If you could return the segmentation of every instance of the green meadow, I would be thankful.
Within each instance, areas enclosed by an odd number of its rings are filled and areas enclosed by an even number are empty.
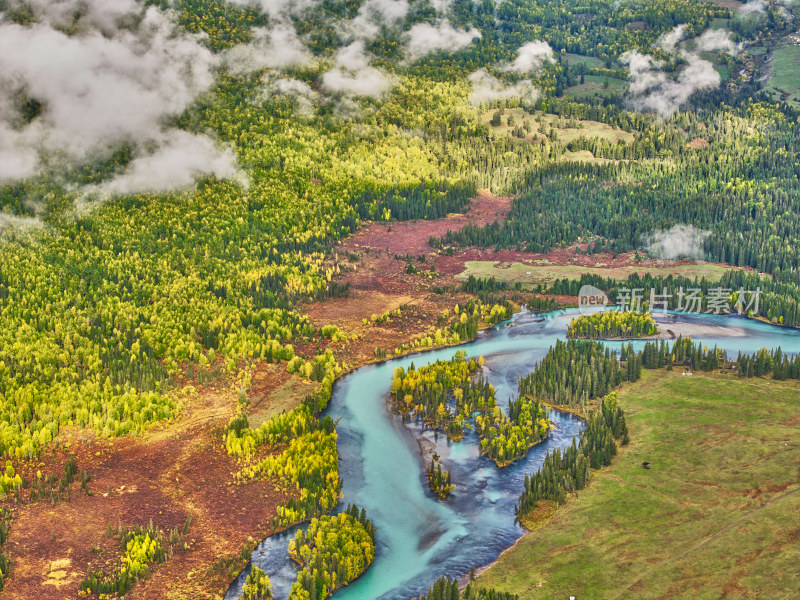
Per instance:
[[[528,534],[479,579],[480,585],[518,593],[521,598],[631,599],[654,598],[792,598],[800,587],[800,477],[800,388],[797,384],[761,379],[740,379],[731,374],[699,374],[684,376],[677,371],[646,371],[641,381],[623,387],[619,400],[626,413],[632,443],[623,448],[610,467],[596,473],[587,488],[567,501],[544,526]]]

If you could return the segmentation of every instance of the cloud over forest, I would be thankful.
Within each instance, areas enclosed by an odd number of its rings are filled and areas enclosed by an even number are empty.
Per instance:
[[[35,23],[21,26],[0,16],[0,166],[0,178],[8,181],[33,176],[42,169],[43,159],[52,165],[86,162],[106,157],[123,143],[135,147],[134,167],[188,141],[188,137],[204,151],[182,166],[196,174],[211,173],[224,177],[236,171],[231,153],[220,149],[207,137],[173,130],[166,123],[182,112],[213,83],[215,56],[200,43],[197,37],[180,32],[170,15],[153,6],[147,7],[133,0],[26,0],[25,5],[33,12]],[[186,183],[185,172],[177,170],[173,182],[165,172],[159,181],[164,184]],[[8,9],[22,7],[20,0],[6,0]]]
[[[671,115],[688,102],[694,93],[720,87],[721,77],[711,62],[700,56],[699,52],[737,54],[741,48],[733,40],[730,32],[723,30],[708,30],[694,39],[685,39],[686,25],[680,25],[663,35],[656,41],[655,46],[684,63],[674,76],[664,71],[664,61],[636,50],[627,51],[620,57],[620,61],[629,68],[629,87],[627,97],[629,105],[635,109],[643,111],[653,111],[664,117]],[[689,51],[679,46],[682,42],[693,50]]]

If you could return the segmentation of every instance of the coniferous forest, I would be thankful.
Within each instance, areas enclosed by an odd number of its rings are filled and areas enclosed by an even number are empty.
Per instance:
[[[381,511],[344,499],[341,420],[372,414],[367,403],[341,414],[332,403],[336,381],[366,365],[421,351],[385,381],[394,416],[475,455],[496,473],[553,441],[552,406],[581,415],[586,429],[569,444],[548,453],[540,470],[526,476],[516,512],[520,520],[568,501],[630,441],[621,389],[667,370],[711,373],[740,381],[792,384],[800,379],[800,356],[789,346],[732,352],[687,337],[612,345],[597,339],[658,338],[647,293],[636,310],[580,315],[537,364],[526,365],[510,398],[497,398],[492,361],[460,349],[435,362],[423,353],[482,339],[490,327],[514,340],[520,306],[540,312],[574,305],[582,286],[596,286],[617,303],[632,290],[657,291],[663,308],[686,312],[689,295],[703,310],[793,334],[800,325],[800,86],[797,81],[797,3],[781,0],[226,0],[0,0],[0,458],[0,589],[14,597],[164,598],[202,600],[221,597],[248,565],[260,539],[299,524],[287,552],[299,570],[288,598],[320,600],[355,582],[380,555]],[[420,500],[448,510],[461,500],[457,468],[437,455],[419,460]],[[511,600],[516,595],[444,578],[433,583],[424,599]],[[249,600],[272,598],[275,576],[254,565],[236,588]]]

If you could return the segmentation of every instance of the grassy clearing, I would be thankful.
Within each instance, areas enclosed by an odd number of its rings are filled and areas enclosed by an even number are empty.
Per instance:
[[[545,261],[536,261],[542,264],[505,263],[490,261],[467,261],[463,272],[455,277],[460,280],[465,280],[471,275],[484,278],[493,277],[512,285],[518,282],[527,285],[541,283],[550,283],[560,278],[579,279],[582,274],[588,273],[621,280],[635,273],[649,273],[655,276],[679,276],[704,278],[714,281],[719,280],[729,268],[717,265],[703,263],[666,266],[643,266],[635,265],[611,267],[598,262],[596,267],[592,268],[580,265],[561,265],[549,264]]]
[[[320,384],[303,379],[293,374],[285,381],[273,383],[269,377],[263,382],[257,377],[250,395],[250,411],[248,416],[251,427],[256,427],[273,417],[283,412],[288,412],[300,406],[304,398],[318,390]],[[281,368],[276,366],[265,370],[269,376]]]
[[[788,46],[774,50],[771,63],[772,71],[769,78],[767,89],[777,93],[779,98],[796,103],[800,102],[800,46]]]
[[[564,93],[577,99],[585,99],[596,96],[605,97],[610,97],[624,93],[627,87],[627,82],[613,77],[608,77],[596,75],[586,75],[583,84],[577,84],[566,89]]]
[[[506,136],[511,136],[514,128],[522,125],[526,122],[530,125],[531,131],[525,139],[529,141],[542,140],[552,129],[561,143],[565,145],[581,136],[591,139],[601,139],[614,143],[621,141],[628,144],[634,140],[633,134],[600,122],[570,119],[565,119],[555,115],[538,112],[532,114],[521,108],[507,108],[502,116],[501,125],[492,127],[492,131],[497,135]],[[483,114],[482,118],[485,123],[489,125],[496,110],[492,109]],[[513,125],[508,125],[509,117],[511,117]]]
[[[565,62],[572,66],[576,66],[582,64],[591,69],[605,68],[605,62],[600,58],[570,53],[565,53],[561,54],[562,62]]]
[[[595,163],[604,163],[613,162],[613,160],[604,158],[596,157],[588,150],[574,151],[565,150],[562,155],[562,160],[572,162]]]
[[[731,19],[723,18],[713,18],[710,24],[710,29],[715,30],[722,29],[726,30],[730,29]],[[720,4],[729,8],[735,9],[740,7],[743,4],[734,0],[722,0],[724,1],[714,3]]]
[[[800,419],[800,388],[797,384],[767,380],[742,380],[726,374],[683,376],[679,372],[647,371],[641,381],[623,388],[620,398],[631,434],[631,444],[575,498],[571,498],[546,525],[525,537],[478,580],[481,585],[518,593],[523,598],[645,598],[794,597],[800,585],[800,444],[796,435]],[[651,469],[642,468],[643,460],[651,462]]]

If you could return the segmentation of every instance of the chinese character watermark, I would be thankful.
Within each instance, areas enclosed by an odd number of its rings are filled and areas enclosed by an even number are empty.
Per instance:
[[[665,287],[659,292],[654,288],[650,288],[649,301],[645,301],[644,288],[620,288],[617,292],[617,307],[621,311],[653,312],[657,310],[664,314],[673,306],[677,312],[703,314],[728,314],[734,311],[741,315],[758,313],[761,291],[760,287],[755,290],[745,290],[741,288],[735,291],[729,288],[711,288],[704,294],[701,288],[679,288],[670,294]],[[584,286],[581,290],[579,305],[583,313],[584,306],[603,307],[610,303],[603,292],[592,286]],[[584,290],[588,291],[584,299]],[[600,301],[604,296],[605,302]]]

